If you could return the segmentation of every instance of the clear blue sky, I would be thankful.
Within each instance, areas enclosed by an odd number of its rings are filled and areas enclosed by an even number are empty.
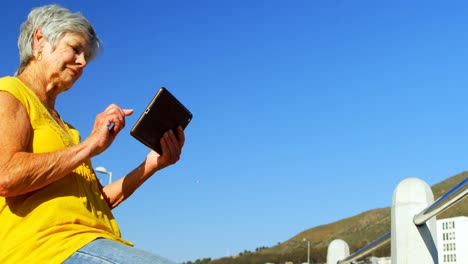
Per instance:
[[[135,114],[127,119],[127,125],[110,149],[93,159],[94,166],[105,166],[117,177],[139,165],[148,150],[129,135],[130,129],[157,89],[162,86],[169,88],[195,115],[186,132],[186,143],[182,158],[178,164],[156,174],[129,199],[114,211],[124,236],[137,246],[180,262],[208,257],[217,258],[282,242],[307,229],[346,218],[370,209],[390,206],[394,187],[406,177],[417,177],[432,185],[468,169],[468,4],[463,1],[387,1],[303,0],[175,1],[147,0],[143,1],[55,1],[74,11],[80,11],[93,23],[104,46],[103,54],[90,64],[72,90],[58,98],[58,109],[64,119],[76,126],[85,138],[90,133],[95,116],[111,103],[135,110]],[[30,1],[8,1],[2,4],[0,55],[1,59],[0,75],[12,75],[18,65],[17,38],[20,25],[32,7],[52,2]]]

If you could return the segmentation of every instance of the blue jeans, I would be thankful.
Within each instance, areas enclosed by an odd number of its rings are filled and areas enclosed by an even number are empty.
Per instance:
[[[65,264],[136,264],[175,264],[174,262],[159,256],[135,248],[122,243],[106,239],[96,239],[77,251],[62,263]]]

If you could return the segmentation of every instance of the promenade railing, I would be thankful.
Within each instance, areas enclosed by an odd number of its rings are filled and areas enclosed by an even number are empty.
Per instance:
[[[413,264],[417,263],[432,264],[438,263],[437,254],[436,220],[435,217],[460,201],[468,195],[468,178],[466,178],[447,192],[434,202],[434,197],[431,188],[424,182],[416,178],[409,178],[402,181],[394,191],[391,216],[391,232],[387,233],[350,255],[348,245],[344,241],[339,239],[331,242],[328,249],[327,258],[327,264],[347,264],[360,259],[386,244],[391,243],[391,264]]]

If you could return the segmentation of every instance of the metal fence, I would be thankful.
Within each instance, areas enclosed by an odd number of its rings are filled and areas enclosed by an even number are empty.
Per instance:
[[[431,264],[438,263],[437,255],[436,230],[436,226],[435,217],[461,200],[468,195],[468,178],[466,178],[447,192],[434,202],[433,194],[431,188],[424,182],[415,178],[409,178],[402,181],[397,187],[394,192],[393,199],[391,221],[391,232],[387,233],[350,255],[349,248],[343,240],[332,241],[328,249],[327,260],[327,264],[347,264],[360,259],[379,248],[391,242],[391,252],[392,264],[411,264],[418,263]]]

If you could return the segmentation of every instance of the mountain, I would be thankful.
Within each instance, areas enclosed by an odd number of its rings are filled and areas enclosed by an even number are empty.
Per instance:
[[[247,252],[239,256],[215,260],[208,262],[214,264],[251,264],[271,262],[277,263],[289,260],[295,263],[302,262],[306,259],[307,252],[305,239],[310,241],[311,251],[311,262],[325,262],[327,249],[330,242],[335,239],[342,239],[348,243],[351,253],[363,247],[391,230],[391,207],[370,210],[354,216],[332,223],[312,228],[304,231],[296,235],[290,239],[273,247],[259,250],[254,253]],[[464,172],[445,180],[431,187],[434,194],[434,199],[437,199],[445,193],[463,180],[468,177],[468,172]],[[468,199],[465,198],[436,217],[441,219],[458,216],[468,215]],[[390,256],[390,244],[372,253],[375,256]]]

